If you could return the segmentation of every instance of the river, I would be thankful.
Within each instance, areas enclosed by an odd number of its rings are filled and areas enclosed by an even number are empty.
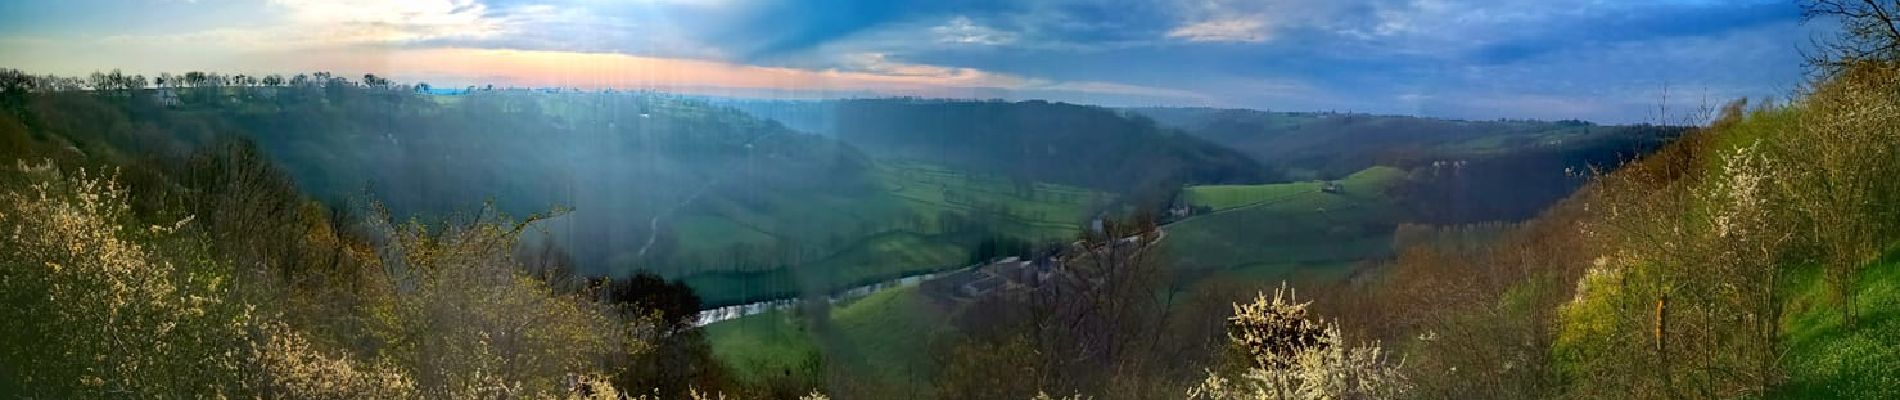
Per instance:
[[[978,267],[983,264],[975,264],[953,269],[906,276],[856,287],[828,295],[826,300],[832,304],[865,297],[883,290],[916,286],[928,281]],[[701,311],[695,321],[695,326],[704,326],[715,323],[768,312],[793,308],[799,304],[803,299],[799,297],[791,297],[716,308]]]

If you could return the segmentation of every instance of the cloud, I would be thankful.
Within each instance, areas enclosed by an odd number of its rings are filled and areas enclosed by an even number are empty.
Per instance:
[[[923,0],[758,0],[705,21],[705,39],[728,50],[742,60],[761,61],[790,56],[876,27],[913,20],[922,16],[936,16],[958,4]]]
[[[271,0],[271,4],[283,8],[289,28],[326,37],[341,44],[353,43],[404,42],[456,38],[491,38],[503,32],[501,23],[489,15],[487,5],[477,0]],[[349,34],[336,37],[335,32],[345,32]]]
[[[961,68],[898,62],[889,59],[887,55],[879,53],[848,54],[847,68],[822,70],[826,75],[838,77],[849,77],[855,81],[918,84],[927,83],[934,86],[987,87],[1019,87],[1031,81],[1019,77],[995,74],[972,68]]]
[[[986,45],[990,46],[1010,44],[1016,41],[1017,35],[1012,32],[1001,31],[990,27],[977,24],[968,17],[959,15],[951,19],[943,25],[933,27],[929,30],[937,36],[939,42],[948,43]]]
[[[1349,54],[1409,54],[1484,63],[1504,63],[1536,56],[1541,53],[1588,45],[1650,40],[1660,38],[1716,35],[1771,24],[1799,21],[1799,9],[1790,2],[1770,0],[1744,0],[1720,2],[1659,0],[1651,1],[1553,0],[1534,2],[1472,0],[1413,0],[1405,1],[1367,1],[1363,7],[1352,8],[1363,18],[1336,18],[1345,22],[1332,28],[1333,49]]]
[[[263,8],[241,18],[229,19],[246,22],[158,33],[142,32],[113,33],[65,38],[81,45],[193,51],[215,48],[233,52],[270,52],[340,48],[361,48],[372,52],[380,48],[438,41],[461,41],[492,40],[509,33],[509,26],[483,3],[472,0],[268,0]],[[189,11],[212,6],[207,4],[182,4]]]
[[[1286,28],[1270,23],[1270,12],[1283,12],[1285,0],[1239,1],[1223,0],[1185,0],[1174,4],[1177,24],[1165,32],[1165,38],[1197,42],[1233,42],[1254,43],[1263,42],[1273,37],[1275,30]]]
[[[495,5],[493,17],[502,28],[503,34],[482,38],[451,38],[412,43],[415,48],[452,47],[498,49],[544,50],[596,53],[621,53],[647,56],[707,59],[728,59],[733,57],[730,49],[704,42],[693,29],[705,24],[701,22],[707,13],[715,13],[730,7],[729,0],[642,0],[616,3]]]
[[[1103,98],[1139,99],[1147,104],[1174,104],[1212,101],[1189,91],[1098,81],[1071,81],[1034,78],[968,68],[938,66],[897,61],[882,54],[852,54],[844,67],[817,69],[760,66],[720,61],[637,56],[625,54],[454,48],[450,49],[413,49],[367,58],[348,50],[306,52],[295,64],[302,68],[334,71],[347,75],[370,72],[406,81],[426,81],[441,87],[489,84],[518,87],[566,87],[658,90],[677,93],[730,96],[803,97],[897,96],[1010,98],[1014,99],[1043,98],[1100,103]]]
[[[1257,17],[1248,17],[1231,18],[1203,21],[1179,27],[1167,33],[1166,37],[1198,42],[1263,42],[1269,38],[1270,32],[1265,21]]]
[[[147,2],[100,8],[107,0],[0,0],[0,65],[83,73],[95,68],[242,70],[276,72],[355,65],[366,71],[537,81],[532,74],[481,74],[480,69],[522,68],[524,58],[576,64],[537,66],[573,82],[648,84],[675,78],[701,88],[742,88],[763,94],[770,87],[877,93],[1049,96],[1080,101],[1132,103],[1174,101],[1284,109],[1346,109],[1468,117],[1528,115],[1638,120],[1642,111],[1621,97],[1641,97],[1662,83],[1725,94],[1773,92],[1801,79],[1795,48],[1807,37],[1794,6],[1782,0],[638,0],[213,0],[195,4]],[[444,51],[471,63],[446,75],[421,73],[448,69],[414,58]],[[725,72],[712,80],[690,68]]]

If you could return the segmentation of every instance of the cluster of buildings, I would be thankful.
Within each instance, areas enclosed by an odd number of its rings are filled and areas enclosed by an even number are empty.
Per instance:
[[[1156,230],[1153,234],[1139,234],[1106,242],[1091,250],[1080,249],[1081,243],[1076,243],[1070,252],[1054,252],[1027,259],[1015,256],[1006,257],[954,272],[923,282],[924,289],[938,298],[959,302],[970,302],[1001,294],[1028,293],[1068,285],[1080,285],[1100,284],[1099,280],[1083,278],[1064,265],[1075,257],[1107,256],[1116,257],[1128,257],[1145,249],[1165,236],[1165,231]]]
[[[1026,260],[1014,255],[974,267],[954,272],[940,278],[925,283],[927,289],[936,294],[945,295],[955,301],[971,301],[987,297],[1002,291],[1033,289],[1044,287],[1054,281],[1061,272],[1056,257],[1049,256]]]

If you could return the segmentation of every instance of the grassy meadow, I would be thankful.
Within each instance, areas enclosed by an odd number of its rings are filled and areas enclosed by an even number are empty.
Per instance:
[[[1385,189],[1405,178],[1405,172],[1389,167],[1372,167],[1337,182],[1342,186],[1338,193],[1322,192],[1320,181],[1262,185],[1193,186],[1184,190],[1189,205],[1212,208],[1210,212],[1168,225],[1164,248],[1182,268],[1206,270],[1241,268],[1259,270],[1292,264],[1335,263],[1349,262],[1389,253],[1392,229],[1403,215],[1388,196]]]
[[[772,374],[810,373],[805,367],[817,363],[821,354],[837,370],[846,372],[865,388],[882,388],[895,399],[913,393],[928,392],[932,347],[936,342],[952,339],[955,334],[944,329],[949,326],[946,315],[916,287],[891,289],[830,307],[828,317],[817,323],[796,311],[775,311],[713,324],[705,328],[715,357],[725,362],[742,379],[761,380]]]
[[[672,223],[684,249],[709,252],[733,248],[733,243],[746,243],[746,249],[771,249],[774,244],[806,238],[821,243],[820,250],[796,254],[766,266],[736,267],[704,262],[688,264],[700,266],[677,272],[711,304],[728,304],[800,294],[802,288],[830,291],[901,276],[966,265],[975,245],[991,235],[1034,241],[1055,241],[1073,237],[1092,209],[1112,199],[1113,195],[1070,186],[1040,183],[1018,184],[1001,177],[968,173],[930,164],[898,160],[880,160],[871,171],[879,189],[848,198],[838,195],[772,199],[774,214],[760,215],[722,199],[709,199]],[[789,221],[782,215],[800,215],[796,225],[772,225]]]

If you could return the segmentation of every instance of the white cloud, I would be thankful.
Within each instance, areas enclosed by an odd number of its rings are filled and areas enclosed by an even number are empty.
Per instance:
[[[1299,0],[1271,0],[1249,1],[1223,0],[1184,0],[1175,5],[1179,20],[1177,25],[1165,33],[1165,38],[1198,42],[1232,42],[1255,43],[1268,41],[1275,36],[1275,30],[1287,28],[1279,22],[1287,16],[1281,15],[1290,12],[1308,12],[1312,7],[1306,4],[1281,4],[1286,3],[1304,3]]]
[[[1168,32],[1166,37],[1198,42],[1264,42],[1270,38],[1271,33],[1264,18],[1259,16],[1251,16],[1210,20],[1198,22],[1178,27]]]
[[[1017,87],[1031,83],[1031,80],[1009,75],[996,74],[972,68],[962,68],[900,62],[891,60],[885,53],[858,53],[844,56],[844,68],[825,70],[834,75],[848,75],[875,81],[917,81],[925,79],[947,86],[986,87]]]
[[[406,42],[437,39],[472,38],[492,37],[502,32],[501,23],[488,15],[488,7],[477,0],[272,0],[271,4],[284,8],[290,27],[331,33],[341,31],[350,34],[331,38],[337,41],[390,42]]]
[[[939,42],[947,43],[987,45],[993,46],[1014,43],[1017,38],[1017,33],[1002,31],[986,26],[978,24],[968,17],[959,15],[944,24],[930,28],[931,32],[937,36]]]
[[[1406,54],[1441,54],[1450,49],[1480,46],[1497,38],[1507,38],[1526,28],[1555,19],[1575,17],[1617,6],[1600,0],[1496,1],[1486,0],[1175,0],[1176,26],[1165,34],[1170,39],[1206,42],[1262,42],[1272,40],[1291,30],[1323,34],[1316,37],[1339,41],[1329,44],[1349,53],[1373,50]]]
[[[94,37],[68,38],[104,46],[191,51],[219,49],[234,53],[273,52],[394,45],[436,40],[479,40],[499,37],[508,32],[505,20],[491,15],[486,5],[475,0],[269,0],[272,11],[279,12],[276,19],[260,24],[236,24],[208,29],[160,34],[123,34]]]

